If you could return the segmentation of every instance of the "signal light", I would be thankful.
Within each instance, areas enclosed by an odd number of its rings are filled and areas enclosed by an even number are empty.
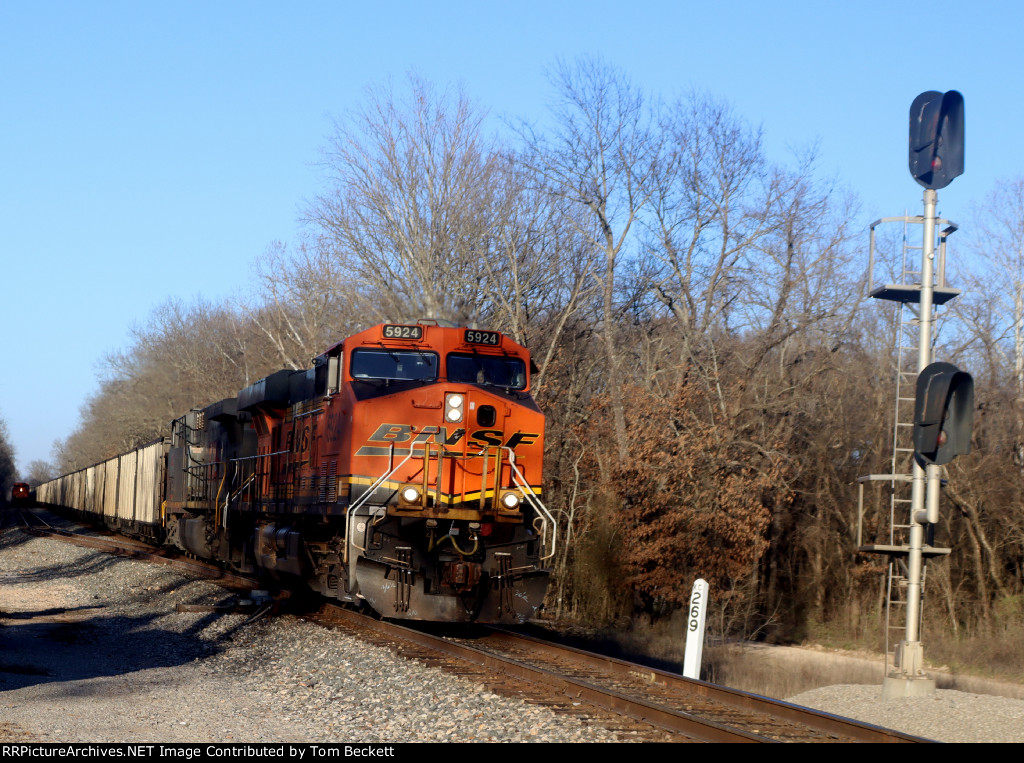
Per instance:
[[[950,363],[937,362],[931,364],[921,371],[917,378],[914,420],[914,442],[915,456],[922,467],[930,464],[941,465],[949,463],[958,455],[969,453],[971,432],[973,421],[973,378]]]
[[[964,98],[958,91],[949,91],[944,94],[937,91],[927,91],[914,98],[910,111],[909,140],[909,169],[915,180],[926,189],[943,189],[956,177],[962,174],[964,169]]]

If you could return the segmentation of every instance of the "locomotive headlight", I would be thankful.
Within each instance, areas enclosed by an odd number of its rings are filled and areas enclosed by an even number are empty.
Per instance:
[[[521,502],[521,496],[516,492],[509,491],[501,495],[500,500],[501,505],[504,510],[513,511],[517,509]]]
[[[405,503],[412,504],[419,504],[421,495],[420,490],[417,486],[408,485],[401,488],[399,495],[401,500]]]
[[[456,393],[450,393],[445,395],[445,419],[449,422],[453,423],[462,422],[464,415],[464,404],[465,400],[463,395]]]

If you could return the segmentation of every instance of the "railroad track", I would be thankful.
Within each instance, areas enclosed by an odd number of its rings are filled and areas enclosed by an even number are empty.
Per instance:
[[[333,605],[325,605],[318,614],[321,621],[340,624],[362,636],[388,645],[403,654],[484,683],[493,691],[509,693],[604,723],[624,737],[650,741],[777,742],[923,742],[927,740],[842,717],[719,686],[537,639],[510,631],[492,628],[476,639],[444,637],[389,622],[377,620]]]
[[[23,529],[42,526],[49,527],[49,524],[41,518],[37,518],[32,512],[12,507],[8,507],[0,511],[0,530],[4,531],[14,529]]]
[[[20,512],[20,522],[9,525],[37,537],[47,537],[112,554],[171,566],[218,582],[226,586],[250,590],[258,588],[258,582],[250,577],[233,573],[210,563],[189,557],[171,550],[152,546],[138,540],[117,534],[99,535],[86,531],[58,528],[45,519],[40,509]]]
[[[922,742],[927,740],[834,715],[727,688],[497,628],[477,628],[472,635],[444,636],[382,620],[326,603],[310,618],[326,625],[339,626],[365,640],[391,648],[402,655],[479,682],[495,692],[518,697],[611,729],[623,740],[658,741],[761,742]],[[119,536],[103,537],[57,529],[30,511],[21,517],[21,527],[30,534],[51,537],[102,551],[175,566],[234,587],[255,588],[256,581],[229,573],[200,561],[171,554]]]

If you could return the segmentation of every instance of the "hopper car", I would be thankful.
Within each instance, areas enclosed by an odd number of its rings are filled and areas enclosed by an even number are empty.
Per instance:
[[[171,423],[165,438],[38,486],[38,503],[69,508],[120,530],[233,568],[283,582],[300,580],[326,597],[369,607],[384,617],[449,622],[523,623],[542,607],[556,542],[556,522],[541,500],[545,418],[530,396],[532,365],[528,351],[501,333],[424,322],[376,325],[326,349],[307,370],[281,370],[239,391],[237,396],[191,410]]]

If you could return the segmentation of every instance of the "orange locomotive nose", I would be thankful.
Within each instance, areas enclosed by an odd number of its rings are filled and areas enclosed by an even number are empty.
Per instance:
[[[355,578],[359,594],[384,615],[396,617],[517,622],[531,615],[542,603],[547,576],[540,559],[553,539],[554,523],[540,503],[545,419],[529,395],[530,367],[528,351],[497,332],[419,325],[376,327],[350,338],[339,349],[339,393],[349,426],[344,427],[349,447],[338,450],[339,473],[347,475],[350,524],[358,532]]]
[[[527,482],[536,494],[540,490],[544,419],[528,394],[528,353],[497,333],[424,327],[421,341],[413,348],[410,340],[386,342],[384,347],[353,344],[348,367],[354,398],[352,471],[354,495],[375,481],[371,476],[386,471],[390,477],[376,487],[379,492],[393,491],[391,500],[377,495],[374,499],[386,502],[391,514],[455,518],[479,521],[482,517],[517,511],[523,497],[516,480]]]

